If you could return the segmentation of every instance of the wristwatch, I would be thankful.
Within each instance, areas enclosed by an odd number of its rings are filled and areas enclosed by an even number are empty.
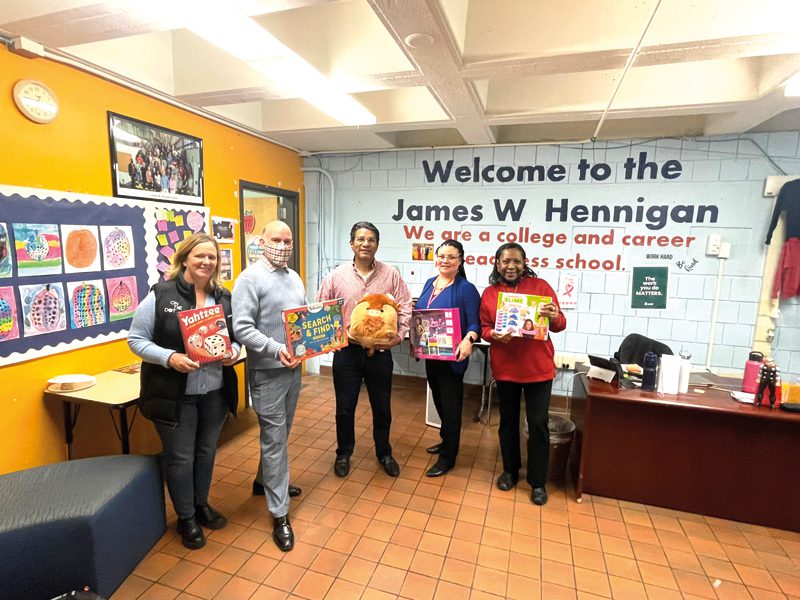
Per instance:
[[[469,339],[472,344],[475,344],[480,339],[479,336],[476,338],[472,338],[474,337],[470,334],[473,332],[469,332],[466,337]]]

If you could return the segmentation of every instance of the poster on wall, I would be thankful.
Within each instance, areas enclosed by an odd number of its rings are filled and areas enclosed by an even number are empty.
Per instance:
[[[236,220],[211,216],[212,226],[212,234],[219,244],[234,244],[234,235]]]
[[[203,170],[202,139],[135,119],[108,112],[112,175],[114,195],[121,197],[203,205]]]
[[[0,185],[0,221],[7,254],[0,263],[0,364],[5,365],[125,338],[132,318],[140,300],[159,279],[159,234],[179,240],[194,231],[207,229],[208,212],[206,208],[147,201],[126,200],[58,191]]]
[[[220,249],[219,253],[220,255],[220,269],[219,269],[221,281],[231,281],[233,277],[232,273],[233,269],[232,264],[232,249]]]
[[[631,282],[631,308],[648,309],[666,309],[667,303],[668,267],[633,267]]]

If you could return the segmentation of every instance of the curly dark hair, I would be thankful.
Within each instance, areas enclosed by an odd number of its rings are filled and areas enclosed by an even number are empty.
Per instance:
[[[489,277],[489,284],[494,285],[504,280],[497,269],[497,265],[503,252],[507,250],[516,250],[521,253],[524,264],[524,269],[523,276],[536,277],[536,273],[527,265],[527,260],[525,250],[519,243],[509,242],[501,245],[497,250],[495,254],[495,260],[493,265],[493,269]]]

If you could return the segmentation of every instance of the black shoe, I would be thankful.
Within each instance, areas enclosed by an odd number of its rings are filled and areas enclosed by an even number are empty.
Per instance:
[[[288,489],[288,493],[289,497],[297,497],[301,495],[302,491],[302,489],[298,487],[291,484],[289,484]]]
[[[337,477],[345,477],[349,474],[350,464],[350,455],[337,455],[334,465],[334,472]]]
[[[442,443],[439,443],[435,445],[427,448],[426,452],[430,454],[440,454],[442,450]]]
[[[438,461],[426,472],[426,477],[438,477],[443,475],[449,471],[452,467]]]
[[[382,466],[387,474],[392,477],[398,477],[400,473],[400,468],[398,464],[392,455],[388,455],[378,460]]]
[[[252,484],[252,494],[255,496],[265,496],[265,490],[263,484],[255,480],[254,480]]]
[[[517,477],[509,473],[504,471],[498,478],[496,483],[498,488],[503,491],[508,491],[515,487],[517,483]]]
[[[181,537],[182,542],[185,547],[191,549],[198,549],[203,547],[206,542],[204,534],[195,516],[186,519],[182,518],[178,518],[177,526],[177,530]]]
[[[276,517],[274,520],[274,526],[272,536],[275,543],[281,551],[286,552],[292,550],[294,543],[294,535],[287,515],[282,517]]]
[[[533,488],[531,495],[531,500],[535,505],[541,506],[547,503],[548,499],[548,495],[545,486]]]
[[[227,518],[207,504],[203,505],[195,506],[195,518],[199,524],[213,530],[218,530],[224,528],[227,524]]]

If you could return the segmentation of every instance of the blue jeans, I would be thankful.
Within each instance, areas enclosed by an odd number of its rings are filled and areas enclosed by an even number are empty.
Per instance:
[[[362,382],[366,385],[373,418],[373,436],[376,455],[380,459],[391,454],[392,450],[389,440],[391,421],[391,394],[393,363],[391,351],[375,351],[372,357],[367,355],[367,350],[359,345],[351,344],[334,354],[332,368],[336,401],[337,456],[351,456],[355,445],[355,413]]]
[[[186,395],[183,400],[179,425],[173,427],[155,422],[155,426],[163,445],[162,457],[165,465],[167,486],[175,511],[180,518],[191,518],[195,513],[195,506],[207,504],[219,435],[225,422],[228,408],[220,389],[201,395]]]

